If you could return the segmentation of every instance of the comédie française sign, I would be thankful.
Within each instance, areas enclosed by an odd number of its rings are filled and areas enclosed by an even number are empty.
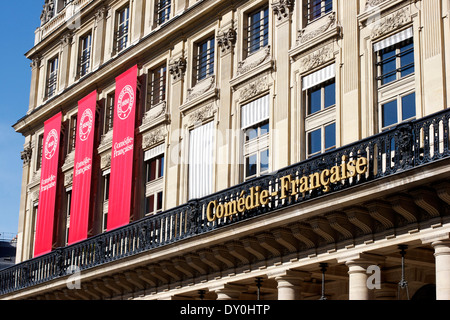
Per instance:
[[[207,208],[206,215],[209,222],[228,217],[254,209],[268,204],[271,200],[271,198],[279,196],[279,200],[283,200],[289,196],[297,196],[316,189],[321,189],[325,193],[331,190],[330,185],[338,183],[344,180],[356,177],[358,175],[362,175],[366,173],[368,169],[368,162],[367,158],[363,157],[349,161],[348,157],[344,154],[341,165],[336,165],[329,169],[325,169],[296,179],[289,175],[284,176],[279,179],[279,189],[272,192],[266,189],[262,190],[261,186],[251,187],[249,194],[245,197],[245,190],[242,191],[237,199],[221,203],[217,200],[209,202]]]

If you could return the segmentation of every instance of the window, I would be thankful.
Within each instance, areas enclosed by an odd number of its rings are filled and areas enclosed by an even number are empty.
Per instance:
[[[305,121],[306,143],[306,154],[308,158],[318,154],[323,153],[336,148],[336,96],[335,73],[335,65],[332,64],[304,77],[302,83],[305,102]]]
[[[268,7],[265,7],[248,15],[248,23],[246,35],[246,44],[247,54],[249,55],[255,52],[268,45],[269,35],[269,24]]]
[[[149,75],[150,79],[149,84],[149,97],[147,107],[147,111],[161,102],[165,101],[166,97],[166,81],[167,69],[165,64],[152,70]]]
[[[413,29],[409,28],[374,44],[374,48],[376,59],[375,66],[377,75],[376,80],[378,88],[379,122],[379,126],[381,131],[389,129],[401,122],[410,120],[415,118],[416,114],[415,80],[414,75],[415,71],[414,52]]]
[[[397,44],[378,51],[378,60],[377,64],[378,70],[378,75],[377,80],[379,81],[379,85],[385,85],[414,73],[414,46],[411,38]]]
[[[195,73],[197,82],[213,74],[214,72],[214,54],[215,50],[214,45],[214,37],[211,37],[197,44],[196,60],[195,65],[196,68]]]
[[[117,53],[122,51],[123,50],[127,47],[128,40],[129,20],[129,7],[125,7],[125,8],[119,11],[117,15],[117,21],[116,42],[116,51]]]
[[[58,57],[54,58],[48,62],[47,79],[46,98],[51,98],[56,92],[57,88],[57,84],[58,64]]]
[[[306,19],[308,23],[319,18],[328,13],[331,12],[333,7],[332,0],[307,0],[305,11]]]
[[[65,236],[65,243],[67,246],[69,237],[70,221],[71,208],[72,194],[72,189],[70,186],[70,188],[66,190],[65,199],[65,209],[66,217]]]
[[[241,128],[243,131],[243,176],[244,180],[253,178],[269,172],[269,130],[269,110],[270,96],[266,95],[246,104],[241,107]]]
[[[148,215],[160,212],[163,208],[163,193],[164,183],[163,179],[164,175],[164,164],[165,144],[163,144],[146,151],[144,155],[146,191],[145,190],[146,197],[146,201],[145,205],[146,215]]]
[[[88,34],[80,39],[80,49],[81,47],[79,70],[80,76],[84,76],[85,75],[89,72],[90,68],[91,54],[91,44],[92,40],[91,38],[91,34]]]
[[[110,131],[113,127],[114,113],[115,93],[113,91],[112,93],[107,95],[105,109],[105,119],[103,131],[103,135]]]
[[[331,123],[322,126],[307,133],[307,150],[308,158],[318,154],[332,150],[336,148],[336,123]]]
[[[157,25],[160,25],[169,20],[170,16],[171,8],[171,0],[158,0],[157,2],[156,15]]]
[[[37,154],[36,165],[36,171],[40,170],[42,165],[43,144],[43,134],[40,134],[38,138]]]
[[[307,101],[307,114],[310,115],[330,107],[334,106],[336,103],[335,80],[334,79],[324,82],[319,85],[309,89],[307,89],[307,95],[306,93]]]
[[[70,117],[69,130],[69,135],[67,152],[68,154],[75,150],[76,140],[77,119],[77,115],[74,115]]]
[[[214,153],[214,120],[207,123],[190,131],[189,144],[189,167],[188,171],[189,177],[189,193],[188,198],[193,199],[200,198],[213,192],[213,173],[214,163],[213,159]]]
[[[102,209],[102,226],[103,232],[107,231],[107,216],[108,212],[107,207],[107,203],[109,199],[110,176],[110,175],[110,169],[108,169],[102,172],[102,194],[103,198]]]
[[[269,169],[269,122],[267,121],[244,130],[244,176],[245,180],[259,176],[263,174],[268,173]]]

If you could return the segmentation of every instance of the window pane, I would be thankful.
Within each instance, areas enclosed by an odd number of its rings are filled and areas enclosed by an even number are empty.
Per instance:
[[[152,195],[147,198],[147,205],[146,203],[147,207],[147,213],[153,213],[154,211],[154,195]]]
[[[400,57],[401,65],[401,76],[403,77],[408,75],[414,72],[414,47],[413,43],[407,43],[400,48],[401,53]]]
[[[332,83],[325,85],[324,89],[325,91],[325,95],[324,99],[325,104],[324,107],[326,108],[332,106],[334,106],[336,102],[335,83],[336,82],[332,82]]]
[[[395,100],[390,102],[383,105],[382,106],[382,126],[385,127],[389,126],[398,122],[397,109],[397,101]]]
[[[162,209],[163,199],[163,192],[159,192],[157,195],[157,210],[161,210]]]
[[[406,96],[402,97],[402,121],[412,118],[416,116],[415,96],[415,92]]]
[[[321,110],[321,88],[319,87],[318,89],[312,90],[309,93],[309,99],[308,114],[312,114]]]
[[[260,128],[260,136],[261,136],[268,133],[269,131],[269,123],[267,123],[263,124]]]
[[[265,172],[269,170],[269,150],[267,149],[260,153],[260,173]]]
[[[325,127],[325,149],[328,150],[335,147],[336,145],[336,124],[334,123]]]
[[[249,141],[256,138],[258,136],[258,132],[257,128],[250,128],[246,130],[245,135],[245,140],[248,141]]]
[[[257,155],[253,155],[246,158],[246,177],[250,177],[251,176],[256,175],[257,171]]]
[[[164,175],[164,156],[162,156],[161,158],[160,156],[159,163],[159,177],[163,177]]]
[[[318,129],[314,131],[309,133],[308,136],[308,154],[310,155],[321,152],[321,129]]]
[[[382,84],[385,84],[390,82],[396,80],[396,66],[395,47],[390,47],[392,48],[388,48],[381,51],[381,70]]]

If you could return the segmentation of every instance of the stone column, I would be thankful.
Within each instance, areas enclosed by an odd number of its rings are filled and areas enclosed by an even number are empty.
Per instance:
[[[450,300],[450,240],[439,240],[431,243],[431,244],[435,251],[434,255],[435,257],[436,281],[436,300]]]
[[[310,276],[310,274],[306,272],[298,271],[294,271],[288,270],[277,274],[271,275],[269,273],[269,277],[277,281],[278,296],[278,300],[302,300],[301,293],[301,286],[305,278]]]
[[[61,38],[61,53],[59,59],[58,74],[59,72],[58,79],[59,84],[57,87],[57,91],[65,89],[68,85],[69,75],[73,72],[76,76],[77,63],[71,63],[71,49],[73,37],[73,34],[70,32],[66,34]]]
[[[108,11],[106,7],[101,7],[95,14],[95,19],[93,40],[92,47],[92,70],[97,70],[104,60],[103,57],[105,53],[105,40],[106,16]]]
[[[374,293],[368,286],[367,281],[370,274],[367,273],[367,268],[372,265],[377,265],[381,261],[381,257],[370,254],[360,253],[342,259],[338,259],[338,262],[344,262],[349,269],[348,273],[349,275],[349,300],[368,300],[373,299]]]
[[[214,290],[216,292],[217,296],[217,300],[239,300],[240,295],[244,290],[243,291],[244,288],[240,286],[236,285],[229,285],[227,284],[222,287],[218,288]]]
[[[32,69],[31,79],[30,92],[29,108],[28,112],[31,112],[37,105],[37,100],[39,84],[39,78],[41,62],[41,57],[35,57],[30,65]]]
[[[143,0],[134,0],[133,7],[132,5],[133,15],[133,19],[131,23],[131,44],[134,44],[138,42],[142,38],[144,29],[144,16],[145,12]]]

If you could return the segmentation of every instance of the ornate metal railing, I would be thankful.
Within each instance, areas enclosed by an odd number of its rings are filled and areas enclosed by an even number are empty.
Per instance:
[[[450,137],[449,127],[450,117],[449,109],[436,114],[414,121],[403,123],[392,129],[335,150],[325,153],[272,173],[243,183],[200,199],[193,200],[185,204],[156,215],[145,218],[118,229],[98,235],[76,244],[58,249],[50,253],[21,263],[0,272],[0,296],[71,274],[75,270],[85,270],[196,236],[217,230],[226,226],[265,214],[270,214],[284,208],[345,189],[390,176],[450,157],[449,143]],[[310,179],[309,190],[301,190],[301,178]],[[315,187],[311,178],[316,173],[319,181]],[[333,168],[336,175],[340,174],[340,179],[332,178]],[[345,177],[341,174],[340,168],[345,168]]]

